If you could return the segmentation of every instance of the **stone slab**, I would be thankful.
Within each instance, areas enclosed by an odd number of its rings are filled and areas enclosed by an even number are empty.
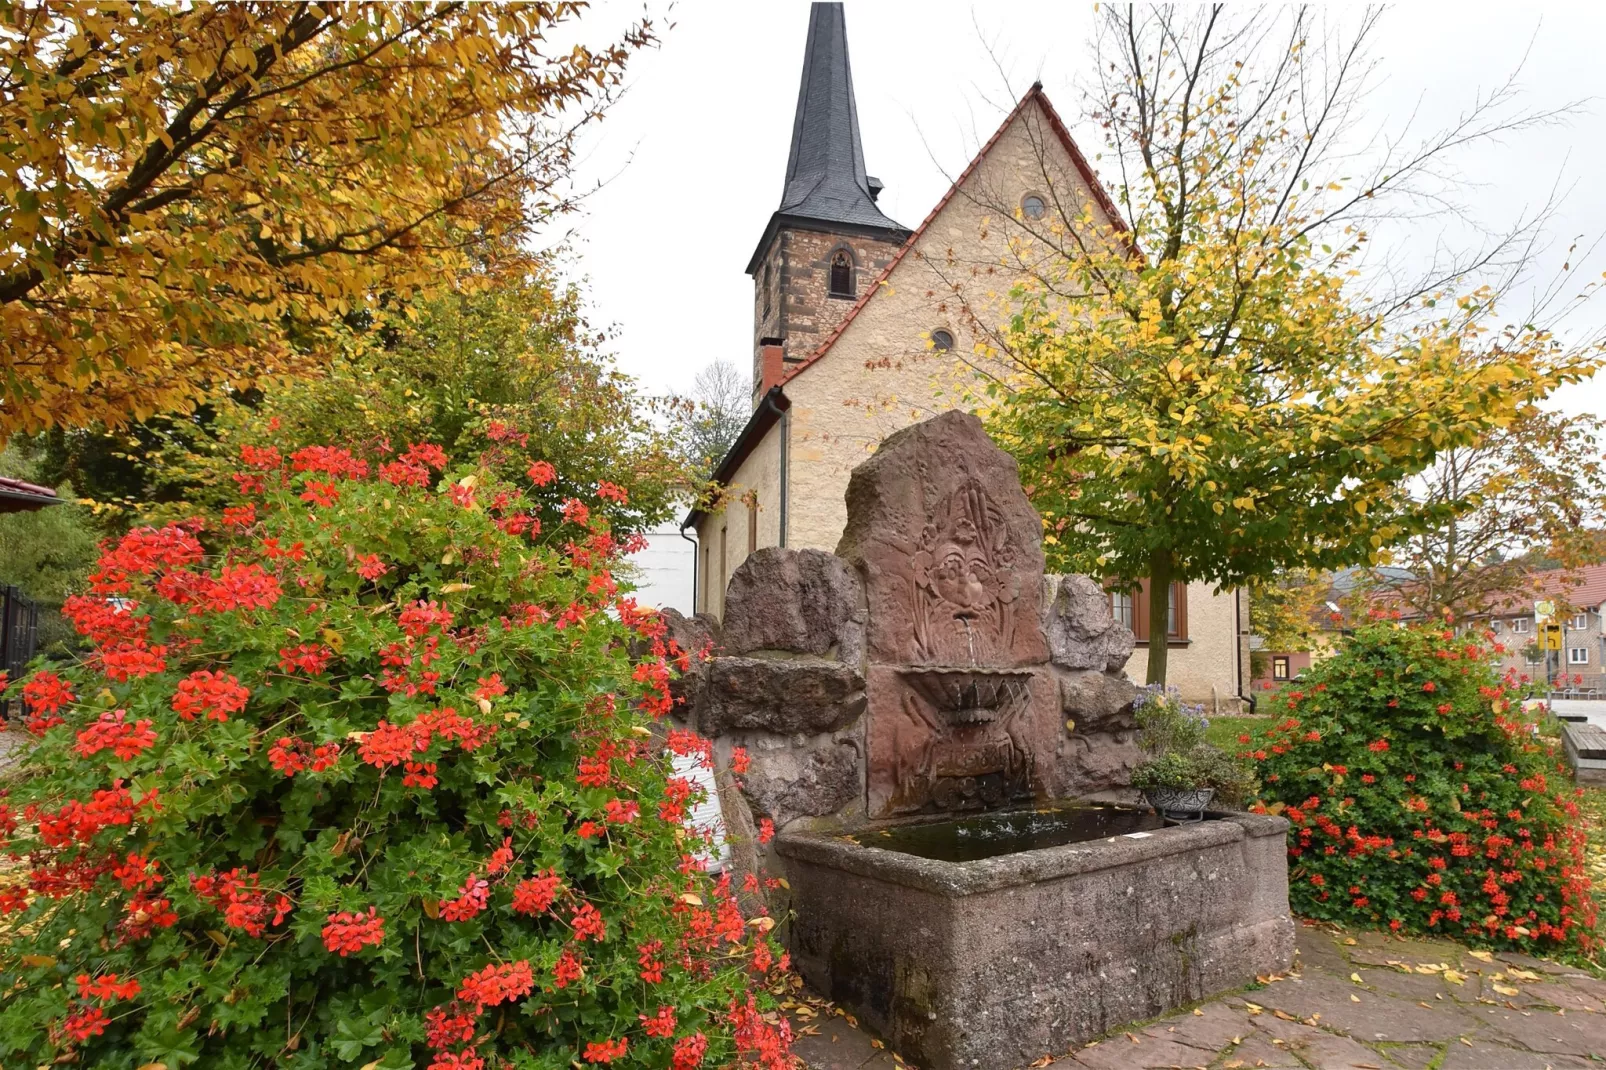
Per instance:
[[[862,654],[863,595],[857,575],[844,560],[821,550],[765,547],[747,556],[731,576],[725,596],[722,643],[726,654],[741,655],[763,650],[837,657],[856,666]]]

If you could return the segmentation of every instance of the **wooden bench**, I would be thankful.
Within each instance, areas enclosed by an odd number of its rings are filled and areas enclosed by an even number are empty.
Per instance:
[[[1563,751],[1573,769],[1576,783],[1587,786],[1606,787],[1606,729],[1587,723],[1562,723]]]

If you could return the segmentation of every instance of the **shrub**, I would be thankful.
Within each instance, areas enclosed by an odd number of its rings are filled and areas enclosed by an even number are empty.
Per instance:
[[[1585,838],[1575,800],[1553,746],[1523,724],[1509,697],[1516,680],[1497,678],[1485,643],[1442,626],[1416,629],[1376,622],[1359,628],[1341,651],[1268,700],[1281,717],[1257,736],[1239,736],[1257,762],[1263,788],[1258,808],[1284,814],[1294,825],[1289,838],[1291,904],[1299,914],[1350,924],[1452,936],[1476,944],[1527,950],[1589,950],[1596,918],[1583,857]]]
[[[1135,716],[1140,730],[1138,743],[1148,757],[1134,769],[1131,784],[1139,790],[1212,788],[1217,792],[1216,803],[1233,808],[1244,804],[1254,791],[1254,779],[1246,761],[1232,756],[1205,740],[1209,724],[1201,705],[1183,704],[1175,690],[1156,685],[1145,688],[1136,705]]]
[[[26,886],[0,889],[11,935],[0,948],[0,1064],[183,1067],[555,1068],[609,1063],[685,1069],[751,1058],[781,1064],[788,1036],[765,1009],[762,977],[785,964],[768,937],[770,919],[742,917],[727,881],[713,885],[693,858],[682,818],[696,798],[667,768],[663,747],[708,756],[707,742],[653,723],[668,707],[669,670],[657,620],[620,595],[612,576],[622,554],[591,500],[549,500],[564,482],[551,466],[525,458],[523,486],[498,479],[518,442],[499,442],[496,466],[468,465],[442,480],[446,456],[429,445],[368,462],[337,448],[247,448],[235,480],[242,495],[218,530],[139,528],[105,549],[89,593],[66,610],[92,645],[82,664],[19,682],[38,741],[0,815],[11,858],[25,861]],[[632,663],[628,647],[645,638],[653,652]],[[541,516],[557,518],[540,543],[532,541]]]

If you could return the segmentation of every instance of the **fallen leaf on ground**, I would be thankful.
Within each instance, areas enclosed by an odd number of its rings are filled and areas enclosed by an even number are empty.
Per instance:
[[[1446,981],[1459,985],[1463,985],[1466,979],[1466,975],[1453,969],[1447,969],[1443,971],[1443,976]]]
[[[1352,994],[1350,997],[1350,1001],[1357,1003],[1362,1002],[1358,996]]]
[[[1511,996],[1520,994],[1520,990],[1513,986],[1504,985],[1499,983],[1493,983],[1492,986],[1495,991],[1503,995]]]
[[[1274,1017],[1286,1021],[1298,1021],[1296,1017],[1278,1009],[1273,1010]]]
[[[1032,1068],[1039,1068],[1046,1067],[1053,1064],[1054,1060],[1053,1056],[1046,1055],[1028,1065]]]
[[[1258,1015],[1263,1012],[1263,1008],[1260,1006],[1251,1002],[1246,1001],[1244,1005],[1250,1015]]]
[[[1362,977],[1356,972],[1352,972],[1350,976],[1351,981],[1357,984],[1364,984]]]
[[[1484,962],[1492,962],[1493,958],[1492,953],[1488,951],[1473,950],[1468,952],[1470,956]]]
[[[1507,972],[1511,977],[1527,981],[1540,981],[1541,977],[1538,973],[1523,969],[1513,967],[1509,967]]]

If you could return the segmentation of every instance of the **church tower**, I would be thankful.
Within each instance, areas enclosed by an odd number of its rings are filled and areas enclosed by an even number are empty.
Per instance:
[[[883,184],[866,174],[849,62],[842,3],[812,3],[799,95],[782,199],[764,231],[746,271],[754,280],[754,401],[766,386],[762,358],[766,347],[779,347],[782,372],[807,359],[830,335],[911,234],[875,206]]]

